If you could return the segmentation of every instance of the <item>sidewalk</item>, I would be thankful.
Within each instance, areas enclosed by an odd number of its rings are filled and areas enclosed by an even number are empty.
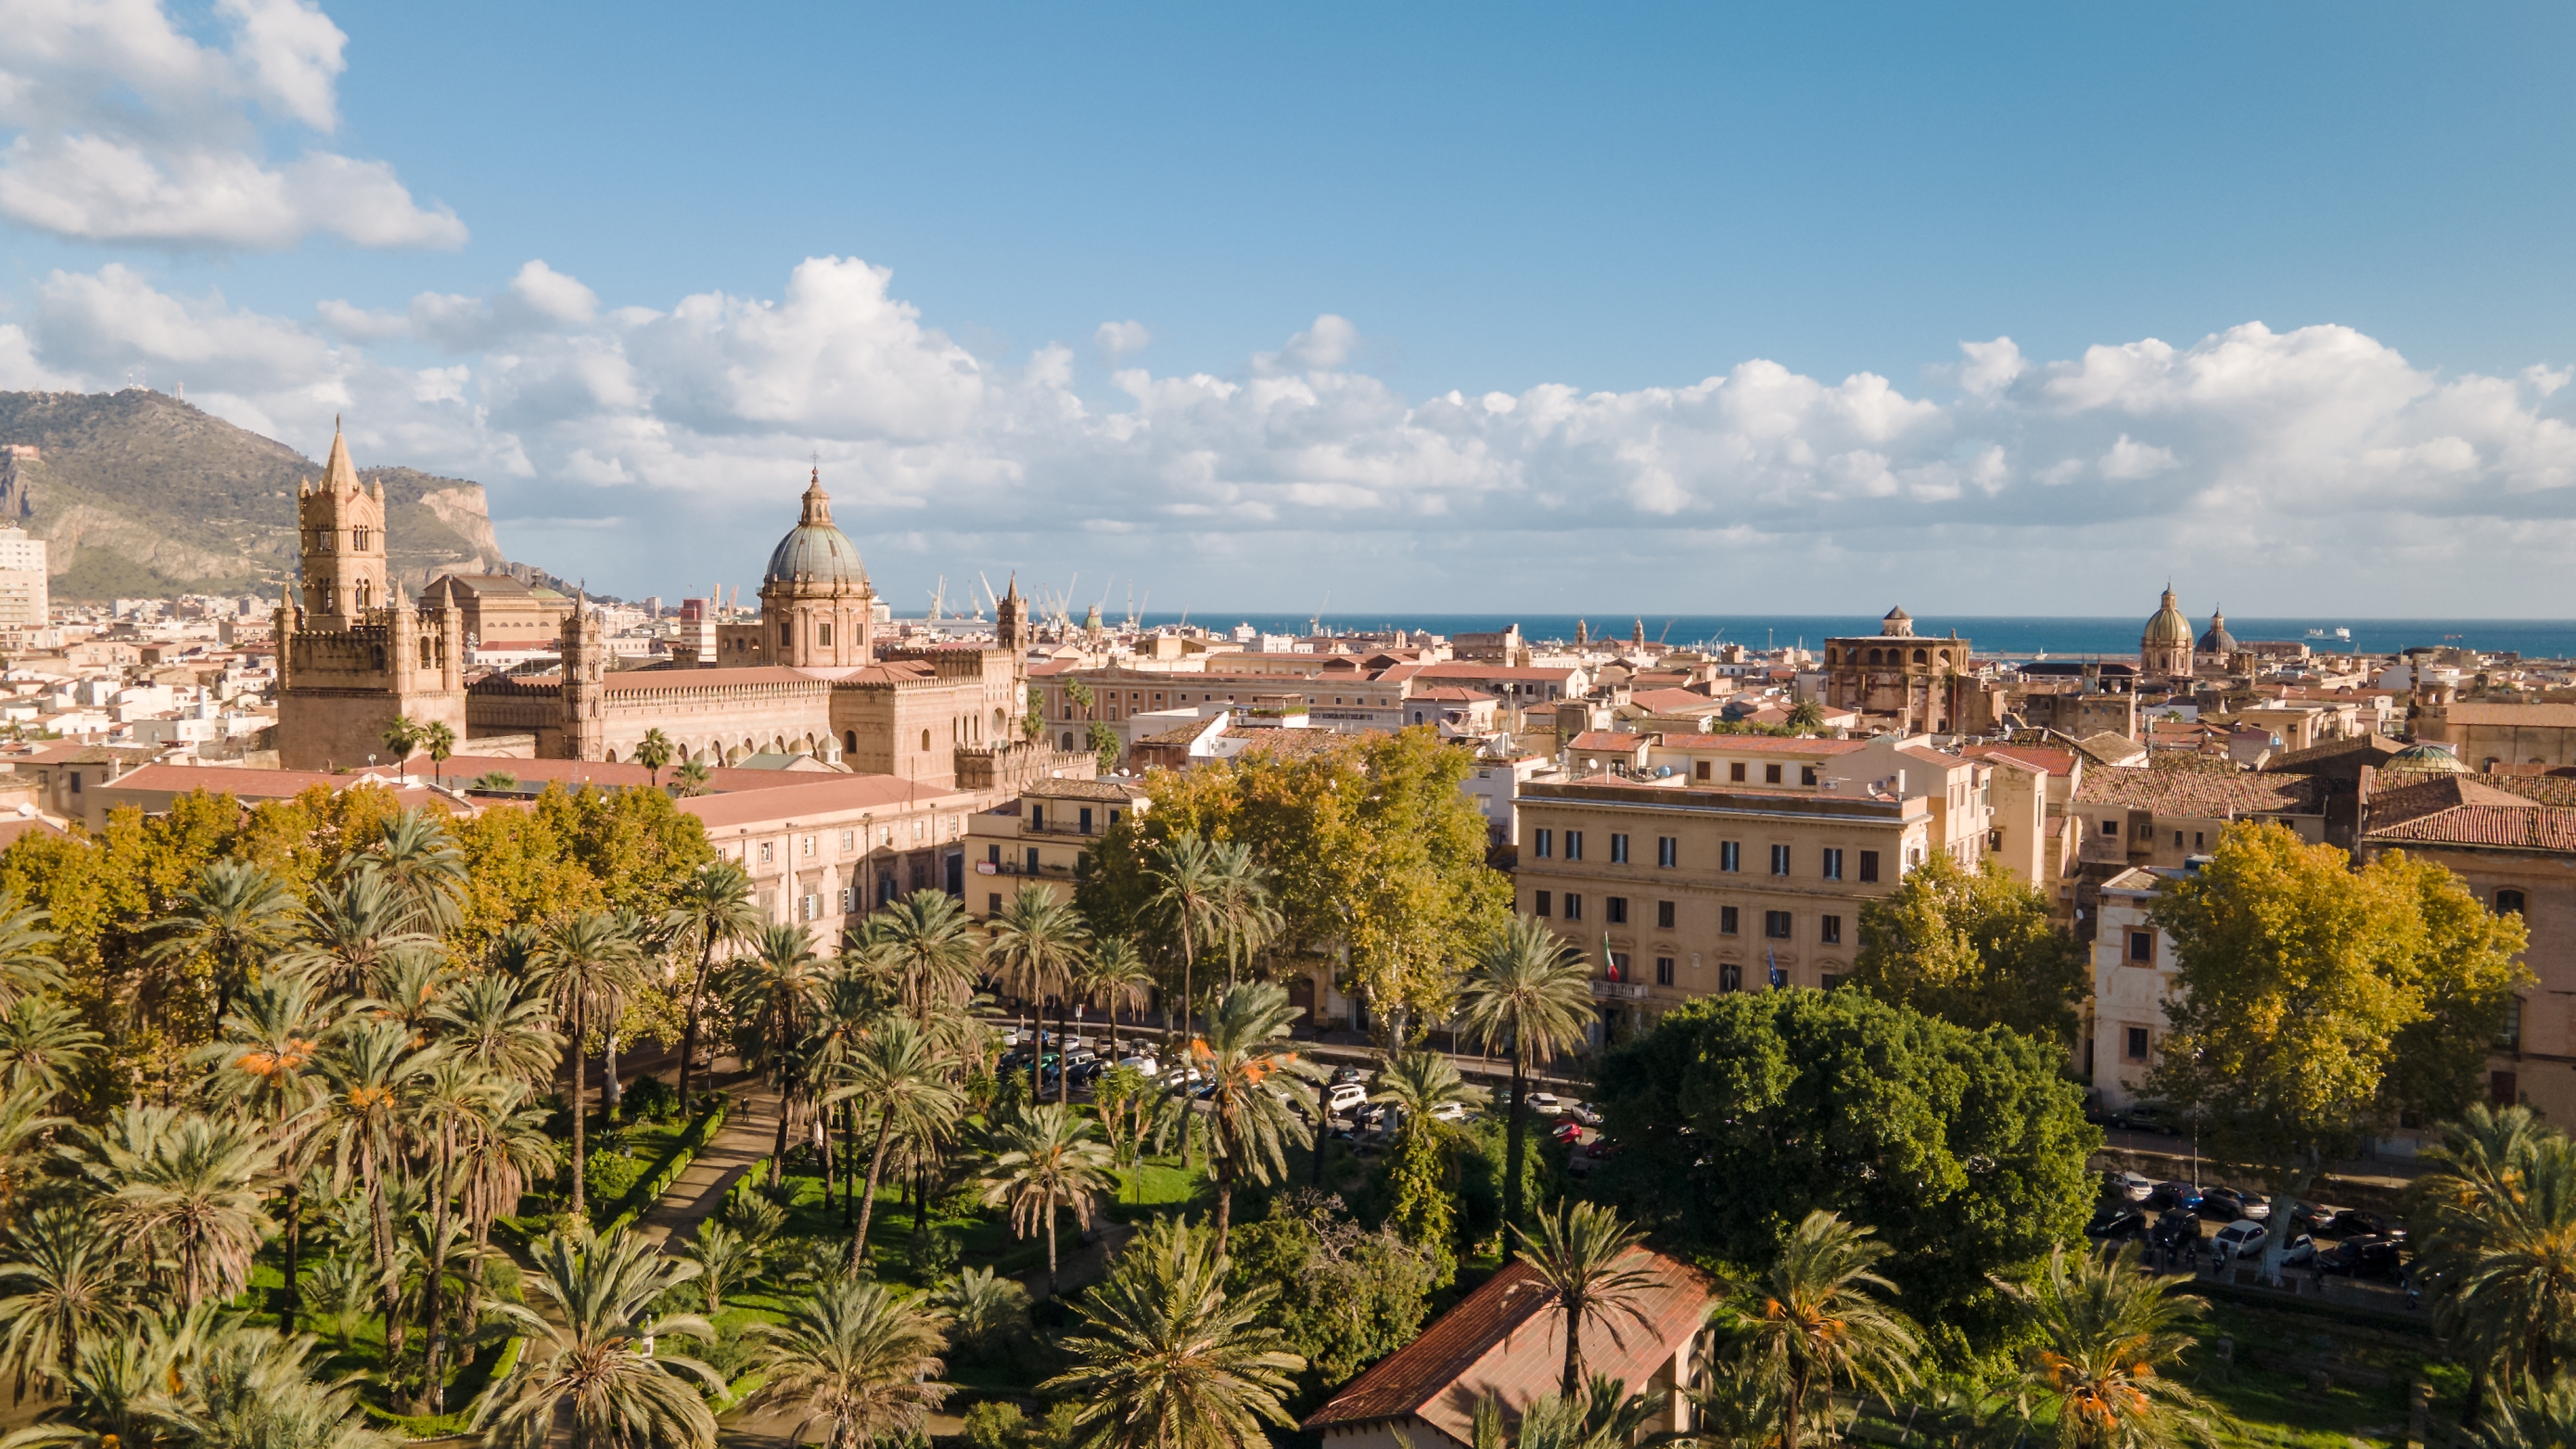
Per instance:
[[[713,1140],[700,1149],[663,1195],[637,1220],[636,1229],[668,1250],[675,1239],[684,1240],[693,1234],[698,1222],[716,1212],[733,1185],[775,1146],[779,1098],[774,1086],[747,1078],[723,1089],[736,1105]]]

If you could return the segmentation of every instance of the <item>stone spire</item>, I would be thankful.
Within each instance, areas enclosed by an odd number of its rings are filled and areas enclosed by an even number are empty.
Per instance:
[[[829,496],[821,487],[819,481],[819,465],[815,465],[809,487],[802,496],[802,513],[799,526],[828,526],[832,523],[829,506]]]
[[[335,414],[335,429],[334,438],[328,455],[323,483],[326,490],[341,496],[359,490],[360,485],[346,446],[339,416]]]

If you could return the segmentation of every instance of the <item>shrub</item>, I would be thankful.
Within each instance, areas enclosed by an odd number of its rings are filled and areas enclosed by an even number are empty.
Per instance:
[[[642,1168],[635,1160],[605,1147],[591,1154],[585,1168],[585,1180],[589,1197],[593,1204],[604,1205],[618,1201],[631,1191],[641,1177]]]
[[[929,1224],[911,1234],[905,1253],[906,1267],[916,1282],[927,1283],[946,1276],[955,1269],[962,1256],[962,1246],[957,1235],[934,1224]]]
[[[973,1405],[963,1417],[966,1442],[974,1449],[1018,1449],[1026,1443],[1026,1418],[1016,1404],[1000,1401],[989,1401]]]
[[[627,1113],[636,1119],[668,1123],[679,1115],[679,1104],[676,1089],[669,1083],[656,1076],[647,1075],[636,1081],[624,1094],[623,1105]]]

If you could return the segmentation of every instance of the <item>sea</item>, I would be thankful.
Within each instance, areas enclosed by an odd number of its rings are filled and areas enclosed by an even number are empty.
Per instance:
[[[2489,654],[2513,653],[2527,659],[2576,659],[2576,620],[2295,618],[2230,617],[2226,628],[2238,641],[2301,641],[2320,653],[2396,654],[2413,647],[2465,647]],[[1914,631],[1927,636],[1955,633],[1972,643],[1978,656],[2010,660],[2136,655],[2145,618],[2135,617],[1959,616],[1928,615],[1915,618]],[[1500,630],[1517,623],[1525,640],[1572,640],[1579,620],[1576,615],[1383,612],[1308,614],[1194,612],[1187,620],[1222,632],[1243,623],[1266,633],[1303,635],[1315,624],[1336,632],[1424,631],[1445,636]],[[1644,615],[1644,637],[1672,646],[1699,648],[1734,643],[1757,649],[1794,645],[1815,647],[1826,638],[1878,634],[1881,620],[1876,615]],[[1593,638],[1630,636],[1640,615],[1581,615]],[[1181,616],[1146,614],[1145,626],[1183,622]],[[2193,620],[2195,632],[2206,629],[2206,619]]]

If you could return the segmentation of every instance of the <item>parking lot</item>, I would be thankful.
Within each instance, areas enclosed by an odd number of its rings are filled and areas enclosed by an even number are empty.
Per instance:
[[[2251,1285],[2260,1283],[2260,1265],[2272,1227],[2273,1204],[2260,1194],[2209,1181],[2153,1180],[2134,1173],[2107,1173],[2086,1237],[2097,1242],[2138,1241],[2151,1269],[2205,1276]],[[2414,1307],[2410,1253],[2403,1221],[2365,1209],[2303,1203],[2294,1208],[2280,1288],[2293,1293],[2320,1293],[2401,1311]]]

